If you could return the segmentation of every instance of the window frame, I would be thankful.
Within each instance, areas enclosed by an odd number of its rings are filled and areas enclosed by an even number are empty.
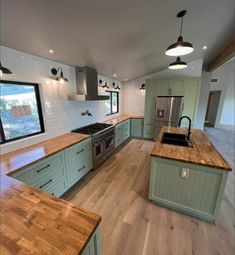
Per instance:
[[[39,85],[38,83],[31,83],[27,82],[15,81],[1,80],[0,78],[0,83],[11,84],[17,85],[32,86],[34,87],[36,101],[38,112],[40,127],[41,131],[30,134],[24,135],[19,137],[8,139],[6,140],[2,123],[1,116],[0,117],[0,140],[1,138],[0,144],[5,144],[14,141],[23,139],[29,137],[44,133],[45,133],[45,128],[43,118],[43,114],[40,96]]]
[[[111,112],[105,115],[107,116],[119,113],[119,92],[117,91],[107,91],[105,92],[109,93],[110,98],[109,101],[110,99]],[[117,95],[117,111],[115,112],[113,112],[112,101],[112,94],[113,94],[116,93]]]

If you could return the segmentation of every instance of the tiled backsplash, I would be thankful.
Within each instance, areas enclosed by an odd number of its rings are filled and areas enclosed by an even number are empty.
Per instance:
[[[2,63],[13,71],[14,75],[3,75],[2,79],[18,81],[39,83],[41,100],[42,104],[44,121],[46,132],[45,134],[34,136],[24,139],[1,145],[1,154],[36,143],[61,134],[68,132],[73,129],[99,121],[103,121],[112,117],[106,116],[105,107],[105,101],[88,101],[84,102],[72,101],[67,101],[67,95],[75,92],[75,68],[67,65],[28,54],[1,46],[1,57]],[[56,68],[60,66],[63,70],[64,76],[70,81],[63,84],[51,79],[50,69],[54,67]],[[112,82],[121,82],[99,75],[98,79],[103,79],[112,85]],[[93,116],[81,116],[81,113],[89,109]],[[99,88],[99,93],[105,93],[104,88]],[[122,96],[120,90],[120,109]],[[111,115],[114,117],[118,115]],[[121,108],[119,113],[121,113]]]

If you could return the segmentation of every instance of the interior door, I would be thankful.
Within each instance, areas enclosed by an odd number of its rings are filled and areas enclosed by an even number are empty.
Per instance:
[[[208,102],[207,107],[206,115],[205,120],[205,126],[209,126],[214,127],[215,125],[218,109],[220,99],[221,91],[211,91],[209,94]]]

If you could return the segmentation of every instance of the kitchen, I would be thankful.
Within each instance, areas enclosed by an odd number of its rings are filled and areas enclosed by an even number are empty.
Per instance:
[[[88,43],[87,47],[66,42],[71,48],[62,51],[61,44],[51,40],[51,45],[43,45],[42,34],[36,24],[50,25],[50,21],[63,20],[64,9],[53,6],[54,1],[43,3],[37,1],[32,5],[27,5],[28,1],[22,1],[22,6],[14,0],[1,2],[1,6],[8,15],[3,15],[1,24],[1,65],[12,71],[11,75],[3,73],[1,80],[1,96],[8,100],[9,105],[1,106],[1,123],[5,121],[3,113],[7,113],[11,106],[12,121],[31,114],[26,96],[23,100],[23,107],[15,107],[14,102],[22,93],[15,93],[14,86],[31,88],[35,95],[38,114],[38,133],[19,139],[11,140],[10,133],[4,133],[1,146],[1,220],[1,250],[3,254],[119,254],[234,254],[233,201],[234,171],[230,171],[234,166],[231,150],[233,146],[229,137],[218,128],[204,128],[208,93],[221,85],[232,66],[234,82],[234,51],[211,72],[202,71],[202,53],[206,55],[206,50],[197,49],[208,42],[197,41],[195,36],[188,39],[195,47],[194,57],[187,59],[188,68],[172,71],[166,69],[173,59],[165,56],[165,50],[178,33],[179,24],[176,14],[185,8],[189,10],[185,18],[183,34],[186,37],[190,29],[190,21],[198,10],[194,3],[190,3],[188,7],[181,3],[182,9],[176,6],[172,11],[170,24],[174,23],[174,29],[168,31],[171,37],[165,39],[163,47],[164,70],[158,69],[154,74],[150,67],[147,72],[136,65],[135,73],[129,66],[133,61],[124,58],[119,70],[97,53],[106,46],[100,38],[95,55],[95,65],[87,51],[97,31],[89,38],[89,33],[78,39]],[[175,97],[183,97],[173,129],[157,130],[156,116],[165,116],[164,109],[155,108],[157,97],[167,97],[174,101]],[[190,138],[194,148],[161,143],[162,132],[175,133],[178,125],[179,117],[184,115],[189,116],[192,122]],[[169,184],[162,173],[158,179],[151,178],[162,168],[154,168],[152,164],[172,164],[158,154],[171,152],[171,148],[177,151],[170,155],[174,167],[178,166],[176,179]],[[23,26],[18,30],[30,41],[30,45],[23,45],[21,40],[15,40],[15,26],[26,9],[32,15],[21,20]],[[227,96],[231,83],[229,79],[226,92],[222,87],[221,99],[226,103],[218,108],[218,119],[226,119],[224,108],[228,109]],[[93,5],[96,19],[102,14],[102,9],[112,5],[115,11],[119,10],[116,2]],[[174,182],[178,185],[183,182],[183,187],[177,209],[173,207],[175,189]],[[206,146],[213,156],[202,152],[200,165],[195,163],[194,152],[200,153],[200,145]],[[169,196],[165,204],[161,203],[163,188],[172,186],[173,191],[167,190]],[[71,1],[70,9],[72,26],[78,24],[72,10],[76,3]],[[189,123],[184,118],[181,123],[184,135],[188,134]],[[199,192],[198,199],[201,203],[201,208],[197,208],[198,202],[196,198],[188,202],[194,195],[192,187]],[[31,19],[38,12],[45,15],[43,20]],[[215,85],[209,82],[214,75],[220,79]],[[205,178],[196,175],[203,171],[212,175]],[[32,123],[27,121],[22,132],[27,132]],[[192,183],[195,174],[199,184],[187,186],[188,182]],[[56,80],[62,76],[69,81],[62,83]],[[143,6],[138,2],[135,11],[139,12]],[[73,62],[75,58],[85,60],[78,64]],[[13,134],[17,134],[18,127],[13,124]],[[227,13],[232,2],[228,1],[225,9]],[[205,138],[199,129],[205,131],[209,138]],[[127,52],[131,52],[129,45],[124,45]],[[93,101],[87,100],[89,96],[97,98]],[[86,12],[90,4],[82,6]],[[82,14],[79,19],[88,22]],[[97,122],[104,125],[89,126]],[[54,7],[61,15],[52,12]],[[35,25],[30,27],[27,18]],[[99,26],[105,26],[101,18]],[[191,150],[191,158],[185,154]],[[82,50],[75,54],[72,49]],[[194,137],[201,137],[201,143]],[[205,181],[199,185],[201,177]],[[232,16],[227,15],[228,23]],[[207,191],[206,186],[214,187]],[[182,208],[187,204],[188,211]],[[149,4],[148,11],[154,6]],[[215,132],[220,132],[221,138]],[[102,35],[105,31],[98,31]],[[204,194],[208,194],[206,200]]]

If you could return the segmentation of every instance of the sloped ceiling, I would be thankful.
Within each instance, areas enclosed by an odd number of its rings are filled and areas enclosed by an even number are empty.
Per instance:
[[[227,39],[232,32],[235,23],[234,6],[234,0],[179,0],[175,1],[169,0],[128,0],[124,1],[118,0],[30,0],[1,0],[1,44],[7,47],[23,51],[74,66],[81,66],[85,65],[97,68],[99,73],[111,77],[115,72],[120,80],[130,79],[165,69],[174,59],[165,55],[165,49],[178,38],[180,20],[176,18],[176,14],[183,9],[189,10],[184,20],[183,35],[185,40],[193,43],[195,51],[182,59],[189,61],[204,58],[205,63],[212,59],[221,45],[225,44]],[[202,48],[205,44],[209,48],[203,52]],[[54,53],[50,54],[48,49],[53,49]]]

